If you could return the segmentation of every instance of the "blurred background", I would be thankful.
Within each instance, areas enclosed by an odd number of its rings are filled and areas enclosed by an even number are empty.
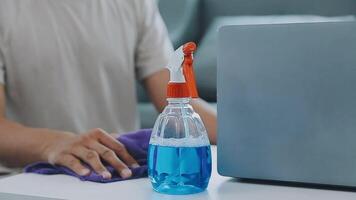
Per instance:
[[[194,64],[199,92],[201,97],[209,102],[216,107],[216,70],[217,32],[219,28],[224,25],[241,24],[276,23],[310,22],[317,21],[330,21],[353,20],[356,13],[356,0],[157,0],[159,9],[168,29],[169,35],[175,48],[188,41],[195,41],[198,45],[198,49],[195,55],[195,62]],[[157,113],[141,87],[138,83],[139,110],[141,117],[141,126],[144,128],[152,127],[156,118]]]

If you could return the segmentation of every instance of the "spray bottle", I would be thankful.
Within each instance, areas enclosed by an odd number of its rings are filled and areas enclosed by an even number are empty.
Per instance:
[[[193,53],[196,49],[195,43],[189,42],[177,49],[172,56],[169,62],[168,67],[170,74],[170,81],[167,87],[167,98],[168,104],[163,111],[158,117],[155,123],[150,140],[148,156],[148,174],[154,190],[161,193],[170,194],[189,194],[204,191],[208,185],[211,174],[211,153],[209,139],[204,125],[199,115],[195,112],[189,102],[198,97],[193,67]]]

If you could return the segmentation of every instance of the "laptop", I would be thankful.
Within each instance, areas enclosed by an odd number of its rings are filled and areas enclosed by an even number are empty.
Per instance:
[[[224,26],[219,31],[218,64],[218,171],[221,175],[240,178],[320,184],[356,187],[356,22],[324,22],[318,23],[276,24],[270,25],[242,25]]]

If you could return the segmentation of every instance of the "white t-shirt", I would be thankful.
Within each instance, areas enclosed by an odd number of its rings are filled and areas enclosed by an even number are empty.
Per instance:
[[[41,127],[75,132],[80,133],[96,127],[102,128],[109,132],[127,132],[139,128],[139,121],[136,107],[137,103],[135,85],[135,78],[141,80],[164,68],[173,49],[169,40],[167,32],[154,0],[5,0],[1,0],[0,5],[0,84],[4,84],[6,92],[6,114],[8,118],[31,127]]]

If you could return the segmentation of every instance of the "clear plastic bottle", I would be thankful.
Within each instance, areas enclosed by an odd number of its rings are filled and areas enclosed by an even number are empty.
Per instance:
[[[148,174],[154,190],[161,193],[172,194],[188,194],[200,192],[207,188],[211,174],[211,153],[209,139],[204,125],[199,115],[195,112],[190,104],[191,99],[189,95],[180,95],[184,93],[176,92],[168,96],[168,104],[157,119],[153,129],[150,141],[148,156]]]

